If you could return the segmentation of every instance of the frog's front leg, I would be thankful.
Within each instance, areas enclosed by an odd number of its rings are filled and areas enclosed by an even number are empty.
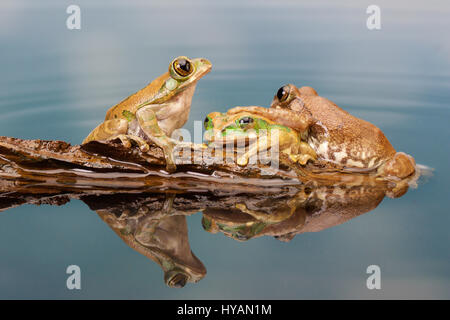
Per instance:
[[[163,150],[164,155],[166,162],[166,170],[173,173],[176,169],[174,154],[174,149],[177,144],[176,141],[166,136],[166,135],[161,129],[158,124],[158,120],[154,111],[148,108],[143,108],[136,113],[136,117],[138,121],[140,127],[144,132],[148,138],[150,140]]]
[[[241,155],[238,154],[237,160],[237,164],[240,166],[244,166],[248,164],[250,158],[255,155],[258,154],[259,151],[264,150],[268,150],[270,147],[270,139],[268,135],[261,135],[259,136],[258,136],[254,143],[250,144],[248,151]]]

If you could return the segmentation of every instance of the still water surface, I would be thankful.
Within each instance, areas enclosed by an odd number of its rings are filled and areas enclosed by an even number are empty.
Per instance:
[[[82,11],[82,30],[68,31],[65,25],[67,3],[48,1],[33,2],[7,0],[0,3],[0,135],[31,139],[60,139],[76,145],[103,119],[106,109],[137,90],[165,71],[170,60],[179,55],[208,58],[213,64],[213,71],[198,83],[187,128],[193,130],[193,120],[203,120],[206,114],[239,105],[268,105],[277,89],[285,83],[310,86],[348,111],[379,126],[397,149],[413,155],[417,162],[435,169],[433,177],[399,199],[386,199],[374,210],[338,226],[316,233],[300,234],[287,244],[266,236],[240,243],[223,235],[204,232],[199,213],[187,218],[191,248],[207,268],[207,276],[196,284],[189,284],[183,289],[168,288],[162,280],[162,271],[156,264],[129,248],[82,201],[74,200],[62,207],[25,205],[0,213],[0,298],[191,298],[450,298],[450,271],[448,191],[450,176],[449,120],[450,116],[450,41],[448,36],[450,7],[446,1],[432,1],[433,5],[408,1],[378,1],[382,11],[382,30],[370,32],[366,27],[366,4],[350,0],[341,5],[325,1],[303,4],[293,1],[246,2],[238,1],[217,2],[205,1],[176,2],[156,1],[77,1]],[[82,290],[67,291],[65,268],[72,264],[80,265],[82,272]],[[366,267],[373,264],[380,265],[382,272],[382,290],[366,289]]]

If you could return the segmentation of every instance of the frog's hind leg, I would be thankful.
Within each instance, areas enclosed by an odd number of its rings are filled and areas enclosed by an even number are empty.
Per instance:
[[[149,150],[148,144],[142,138],[135,136],[126,134],[128,130],[128,121],[124,119],[113,119],[105,121],[98,126],[84,139],[83,144],[92,141],[109,141],[114,140],[118,138],[126,148],[131,148],[132,144],[131,141],[135,141],[140,147],[141,151],[145,152]]]
[[[113,119],[105,121],[99,125],[83,140],[82,144],[92,141],[104,141],[108,140],[112,137],[115,137],[121,134],[126,134],[128,129],[128,121],[124,119]]]
[[[415,172],[415,162],[414,158],[407,154],[402,152],[397,152],[392,159],[383,165],[378,169],[378,173],[382,175],[387,177],[391,176],[392,177],[396,177],[402,179],[407,177],[411,175]]]
[[[161,129],[158,124],[158,121],[155,113],[152,109],[143,108],[136,113],[136,117],[138,121],[140,127],[144,132],[148,138],[150,140],[163,150],[164,155],[166,162],[166,169],[170,172],[174,172],[176,169],[174,154],[174,149],[176,145],[176,141],[166,136],[166,135]]]

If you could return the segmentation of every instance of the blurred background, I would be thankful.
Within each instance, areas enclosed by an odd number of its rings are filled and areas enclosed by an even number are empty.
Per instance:
[[[287,244],[267,237],[243,243],[202,231],[200,213],[188,218],[191,248],[209,270],[207,276],[197,284],[178,290],[165,287],[159,266],[126,246],[84,203],[73,201],[64,207],[24,206],[0,213],[0,298],[145,298],[210,298],[290,298],[450,298],[449,212],[448,207],[449,160],[450,44],[449,1],[342,1],[338,4],[334,1],[170,1],[118,0],[98,1],[2,0],[0,4],[0,135],[29,139],[55,139],[77,144],[103,119],[107,109],[144,86],[166,70],[170,61],[178,55],[208,58],[213,64],[213,71],[199,82],[186,128],[192,130],[194,120],[202,120],[211,111],[224,111],[236,105],[269,105],[277,89],[285,83],[310,86],[349,112],[379,126],[397,149],[413,155],[417,162],[435,168],[434,177],[398,200],[385,199],[377,209],[339,226],[317,233],[301,234]],[[65,269],[70,264],[80,265],[82,272],[82,290],[67,291]],[[366,285],[366,267],[371,264],[380,265],[382,273],[382,290],[367,290]],[[381,30],[371,31],[366,28],[367,8],[371,3],[381,7]],[[71,3],[81,7],[81,30],[68,30],[66,9]]]

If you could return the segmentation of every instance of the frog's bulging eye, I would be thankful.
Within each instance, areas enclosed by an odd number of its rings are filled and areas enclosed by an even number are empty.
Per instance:
[[[278,90],[276,95],[279,101],[281,102],[285,101],[288,97],[290,92],[290,87],[287,85],[285,85]]]
[[[239,120],[239,124],[241,127],[244,126],[251,124],[254,122],[254,119],[250,117],[244,117]]]
[[[176,73],[181,76],[184,77],[185,77],[191,74],[193,70],[193,69],[192,65],[190,61],[184,58],[179,58],[173,62],[173,67]]]
[[[211,123],[210,125],[211,119],[207,116],[204,120],[204,127],[207,131],[211,125]]]
[[[167,285],[172,288],[180,288],[184,287],[187,282],[188,278],[185,274],[181,273],[178,273],[170,279],[168,280]]]

